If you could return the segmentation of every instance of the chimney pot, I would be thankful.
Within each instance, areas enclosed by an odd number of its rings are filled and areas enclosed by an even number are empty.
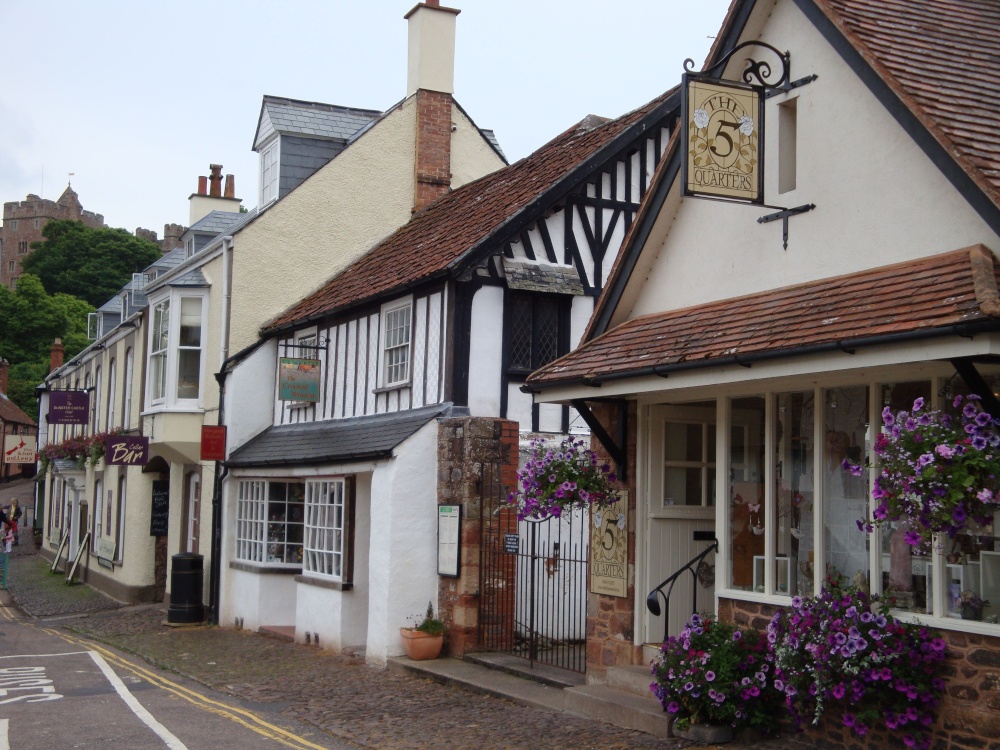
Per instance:
[[[198,191],[197,191],[199,195],[208,195],[208,180],[207,176],[199,176],[198,181]]]
[[[222,165],[214,164],[210,164],[210,195],[214,197],[221,197],[222,193],[222,173],[221,175]]]
[[[224,197],[229,198],[235,198],[235,179],[233,174],[227,174],[225,181],[225,188]]]

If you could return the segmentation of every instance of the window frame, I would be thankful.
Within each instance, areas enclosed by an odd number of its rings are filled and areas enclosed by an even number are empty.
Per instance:
[[[507,376],[513,379],[524,379],[532,372],[570,351],[570,333],[569,329],[571,298],[565,295],[547,294],[517,290],[507,289],[504,296],[503,326],[504,370]],[[514,344],[514,323],[515,305],[518,300],[527,300],[531,307],[531,338],[529,345],[531,352],[531,366],[525,367],[513,364],[511,361]],[[540,331],[539,305],[543,302],[550,302],[555,306],[556,346],[556,355],[550,359],[544,359],[535,351]]]
[[[407,387],[412,384],[414,312],[413,296],[382,304],[379,320],[378,389],[394,389]],[[389,337],[388,320],[390,316],[403,310],[407,311],[407,323],[392,330],[406,331],[406,341],[402,343],[393,343]],[[405,351],[405,360],[401,362],[390,362],[389,351]],[[406,367],[402,377],[391,379],[389,375],[389,368],[401,366]]]
[[[303,576],[335,581],[347,586],[353,582],[353,561],[352,546],[354,535],[353,483],[350,476],[306,480],[304,533],[303,538]],[[316,502],[317,495],[335,501],[326,503]],[[332,511],[333,520],[328,519]]]
[[[280,167],[280,139],[277,135],[264,146],[260,152],[259,177],[259,201],[262,208],[277,200],[279,196]],[[273,169],[273,175],[268,171]]]
[[[146,408],[152,410],[185,410],[201,408],[205,380],[208,295],[206,290],[171,290],[169,294],[150,302],[150,331],[146,365]],[[200,308],[200,332],[197,345],[181,344],[184,301],[191,299],[197,300]],[[182,354],[196,351],[198,359],[197,396],[183,397],[179,395]],[[159,346],[163,324],[161,315],[166,312],[165,345]],[[162,364],[163,372],[158,371],[154,364],[154,359],[158,359]]]

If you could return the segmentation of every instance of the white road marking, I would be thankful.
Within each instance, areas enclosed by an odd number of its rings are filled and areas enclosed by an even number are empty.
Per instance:
[[[0,719],[0,750],[10,750],[8,729],[9,725],[9,719]]]
[[[162,739],[168,748],[172,750],[188,750],[182,742],[154,718],[137,700],[130,692],[124,683],[111,668],[99,653],[95,651],[88,651],[90,656],[101,670],[122,699],[139,719],[140,719]],[[4,750],[2,745],[0,750]]]
[[[25,658],[44,658],[60,656],[81,655],[85,655],[91,653],[90,651],[76,651],[74,652],[55,653],[37,654],[12,654],[0,656],[0,659]]]

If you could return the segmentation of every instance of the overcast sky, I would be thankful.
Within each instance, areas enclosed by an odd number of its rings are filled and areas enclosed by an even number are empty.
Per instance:
[[[235,175],[237,194],[248,208],[257,205],[257,154],[250,151],[264,94],[384,111],[405,95],[407,26],[403,16],[416,4],[411,0],[287,0],[283,2],[200,0],[141,1],[129,0],[0,0],[0,71],[0,201],[23,200],[29,192],[57,199],[70,179],[85,209],[102,213],[109,226],[153,229],[161,237],[164,223],[188,224],[188,197],[213,162]],[[588,114],[615,117],[637,107],[678,83],[688,56],[700,67],[729,6],[729,0],[443,0],[442,5],[458,7],[455,98],[479,126],[494,130],[510,162],[523,157]]]

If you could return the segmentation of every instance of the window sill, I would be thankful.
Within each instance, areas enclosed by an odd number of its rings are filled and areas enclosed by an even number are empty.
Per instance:
[[[294,580],[298,583],[334,590],[343,591],[350,591],[353,587],[353,583],[318,578],[306,575],[297,575]]]
[[[203,407],[196,404],[190,405],[176,405],[172,406],[160,405],[150,407],[142,411],[140,416],[154,416],[159,414],[182,413],[202,414],[206,412]]]
[[[229,561],[229,569],[262,575],[297,575],[301,573],[301,566],[280,566],[273,564],[255,563],[240,561]]]
[[[412,381],[406,381],[406,382],[390,386],[384,386],[372,389],[372,394],[381,394],[406,389],[412,387]]]

